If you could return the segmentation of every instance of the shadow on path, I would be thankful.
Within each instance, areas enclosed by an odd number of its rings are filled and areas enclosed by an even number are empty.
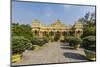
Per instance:
[[[66,42],[64,43],[59,44],[62,46],[68,46],[70,44]]]
[[[64,49],[69,49],[73,50],[72,46],[71,48],[68,43],[63,43],[59,46],[62,46],[59,48]]]
[[[67,52],[63,54],[66,58],[69,58],[79,60],[87,60],[84,55],[83,55],[76,53]]]
[[[63,46],[59,48],[64,49],[68,49],[73,50],[73,48],[71,47],[65,46],[64,48]]]

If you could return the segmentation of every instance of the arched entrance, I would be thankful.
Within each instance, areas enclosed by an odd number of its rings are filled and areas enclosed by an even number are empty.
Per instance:
[[[54,40],[56,41],[60,40],[61,34],[58,30],[57,32],[55,32]]]

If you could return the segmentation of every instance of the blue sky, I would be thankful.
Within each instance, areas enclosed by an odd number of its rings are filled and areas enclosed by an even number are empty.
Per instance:
[[[42,3],[28,2],[23,2],[13,1],[12,4],[12,22],[18,22],[22,24],[22,23],[27,24],[32,24],[32,20],[37,19],[41,21],[41,23],[45,24],[49,24],[53,23],[58,19],[59,19],[65,24],[72,24],[80,18],[84,16],[87,12],[95,12],[95,7],[91,6],[83,6],[73,5],[57,4]]]

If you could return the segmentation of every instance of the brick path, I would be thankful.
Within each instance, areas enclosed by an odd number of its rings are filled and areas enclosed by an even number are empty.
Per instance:
[[[82,49],[77,50],[73,50],[73,49],[69,47],[67,43],[63,44],[65,43],[56,42],[52,42],[54,43],[50,43],[46,44],[46,46],[36,51],[28,51],[28,50],[23,53],[23,57],[21,61],[11,64],[14,65],[20,65],[35,64],[40,64],[51,63],[55,63],[70,62],[75,62],[88,61],[84,56],[84,53]]]

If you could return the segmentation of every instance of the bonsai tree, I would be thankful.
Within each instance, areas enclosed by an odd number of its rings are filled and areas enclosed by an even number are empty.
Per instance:
[[[49,42],[49,38],[45,36],[43,37],[42,37],[45,43],[48,43]]]
[[[43,38],[37,37],[33,37],[32,42],[33,45],[36,45],[41,46],[48,42],[50,40],[46,37],[41,37]]]
[[[82,41],[81,39],[76,37],[72,37],[70,41],[71,44],[72,42],[72,46],[75,48],[73,49],[79,49],[80,45]]]
[[[81,39],[76,37],[70,36],[71,37],[67,37],[66,36],[65,41],[69,43],[69,45],[73,47],[74,49],[78,49],[79,48],[82,41]]]
[[[96,58],[96,53],[95,55],[96,47],[96,37],[94,36],[86,36],[88,37],[84,37],[83,40],[83,47],[86,49],[84,51],[86,55],[87,59],[91,60],[95,60]]]
[[[63,40],[60,41],[63,42],[69,42],[69,41],[71,37],[72,36],[69,36],[65,35]]]

